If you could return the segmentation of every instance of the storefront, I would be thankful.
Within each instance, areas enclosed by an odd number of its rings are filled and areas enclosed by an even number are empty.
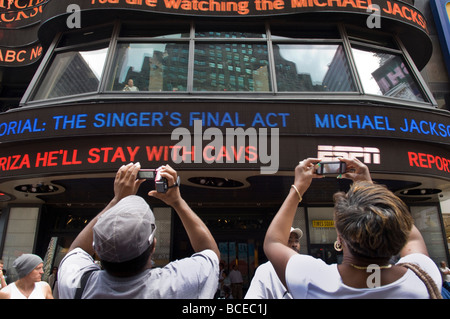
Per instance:
[[[419,72],[431,58],[432,46],[426,19],[413,5],[398,1],[181,1],[157,0],[135,1],[103,0],[75,1],[57,0],[36,3],[40,17],[36,33],[43,48],[40,63],[18,108],[0,114],[0,184],[2,211],[0,223],[2,257],[7,268],[21,251],[50,254],[49,264],[58,262],[73,239],[89,220],[112,198],[114,173],[123,164],[139,161],[144,168],[153,168],[168,163],[180,172],[183,196],[208,225],[219,244],[223,261],[229,265],[237,262],[248,283],[256,266],[265,261],[262,244],[266,230],[292,184],[293,167],[306,156],[333,159],[339,156],[359,158],[369,166],[375,180],[386,185],[405,200],[426,240],[431,257],[437,262],[448,259],[448,248],[445,239],[439,202],[450,198],[450,113],[440,109]],[[298,210],[294,226],[303,228],[302,251],[335,263],[340,258],[332,248],[336,235],[332,222],[332,194],[348,189],[349,181],[331,178],[313,181]],[[153,184],[145,182],[138,193],[148,199],[156,214],[158,245],[154,258],[157,266],[190,254],[191,248],[180,222],[170,208],[146,196]]]

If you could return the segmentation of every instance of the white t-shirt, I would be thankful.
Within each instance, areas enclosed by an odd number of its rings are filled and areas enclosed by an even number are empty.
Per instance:
[[[448,267],[442,268],[444,267],[439,267],[439,268],[442,273],[442,275],[443,281],[450,282],[450,276],[449,274],[445,274],[443,273],[450,270]]]
[[[269,261],[265,263],[260,265],[256,270],[254,276],[252,280],[249,288],[245,296],[245,299],[292,299],[292,297],[284,286],[279,279],[273,266]]]
[[[98,270],[91,273],[82,295],[82,299],[112,299],[116,298],[125,299],[193,299],[197,298],[204,299],[213,297],[218,285],[219,263],[217,255],[211,250],[206,250],[195,254],[188,258],[174,261],[162,268],[148,269],[137,275],[131,277],[121,278],[112,276],[95,264],[91,256],[81,249],[77,248],[68,253],[61,262],[58,273],[58,286],[60,299],[73,299],[82,274],[92,269]]]
[[[243,283],[243,279],[242,275],[240,271],[234,269],[230,271],[229,276],[229,277],[231,284]]]
[[[10,299],[46,299],[44,291],[44,289],[47,284],[48,283],[44,282],[40,281],[41,282],[35,282],[35,287],[31,294],[27,297],[22,294],[15,284],[15,282],[10,284],[11,285],[7,286],[10,292]]]
[[[389,298],[402,298],[413,299],[415,298],[428,299],[429,295],[425,285],[415,273],[408,269],[406,273],[399,279],[387,285],[373,288],[355,288],[345,285],[342,280],[337,268],[337,264],[328,265],[320,259],[317,259],[307,255],[295,255],[289,259],[286,269],[286,280],[288,288],[293,297],[297,299],[340,298],[370,298],[374,299]],[[439,270],[435,263],[428,257],[422,254],[417,253],[408,255],[400,259],[397,263],[410,262],[419,265],[423,270],[427,272],[436,283],[438,287],[441,287],[442,281]]]

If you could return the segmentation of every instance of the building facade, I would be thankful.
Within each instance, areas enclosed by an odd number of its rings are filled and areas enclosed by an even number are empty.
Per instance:
[[[7,270],[21,252],[33,252],[46,257],[48,266],[58,263],[77,234],[113,197],[113,175],[122,164],[139,161],[146,169],[170,163],[180,174],[182,195],[210,228],[217,241],[226,266],[237,263],[248,284],[256,267],[266,260],[262,248],[265,232],[292,184],[294,167],[302,159],[313,156],[335,161],[338,156],[357,157],[367,164],[376,182],[384,184],[407,203],[435,262],[449,259],[440,202],[450,199],[450,127],[448,74],[429,3],[405,1],[289,0],[221,1],[155,0],[17,1],[13,3],[0,2],[5,43],[1,48],[3,85],[0,121],[0,205],[0,250]],[[349,188],[350,181],[329,177],[314,181],[298,208],[294,226],[303,228],[302,251],[331,263],[340,260],[333,248],[336,235],[333,225],[332,194]],[[154,257],[157,266],[188,255],[192,252],[180,221],[170,208],[145,195],[155,186],[147,180],[138,193],[148,200],[156,215],[158,247]],[[19,33],[29,35],[23,43],[12,43]]]

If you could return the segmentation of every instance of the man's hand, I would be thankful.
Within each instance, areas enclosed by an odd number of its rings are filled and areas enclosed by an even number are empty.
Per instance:
[[[177,172],[173,168],[168,165],[165,165],[158,168],[161,177],[167,179],[169,190],[165,193],[159,193],[155,190],[150,191],[147,195],[160,199],[168,205],[173,207],[177,205],[182,198],[178,187],[173,187],[177,181]]]
[[[136,178],[141,167],[140,163],[130,164],[122,166],[118,171],[115,178],[114,185],[114,200],[117,204],[121,199],[131,195],[136,195],[137,192],[140,186],[145,180],[140,180]]]

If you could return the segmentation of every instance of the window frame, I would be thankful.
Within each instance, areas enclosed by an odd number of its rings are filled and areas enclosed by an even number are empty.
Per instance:
[[[351,82],[354,87],[354,91],[291,91],[283,91],[279,89],[278,84],[277,74],[274,75],[276,83],[275,93],[280,94],[316,94],[314,95],[321,94],[348,94],[352,95],[359,94],[357,87],[354,73],[351,71],[350,62],[346,55],[346,51],[344,45],[335,40],[331,40],[319,41],[315,40],[307,41],[303,41],[299,42],[285,41],[272,43],[272,46],[281,44],[282,45],[296,45],[300,46],[304,45],[321,46],[328,46],[335,45],[339,48],[342,47],[343,52],[347,62],[346,68],[350,72]],[[273,63],[276,68],[275,56]],[[336,49],[335,53],[338,51]]]
[[[64,50],[58,50],[52,57],[49,62],[49,66],[46,70],[45,74],[42,76],[38,85],[31,96],[33,100],[35,99],[37,94],[41,94],[48,95],[49,91],[53,90],[56,86],[50,86],[42,92],[40,92],[43,85],[47,79],[48,71],[50,71],[53,66],[55,66],[56,59],[60,57],[64,54],[70,53],[77,54],[81,54],[81,52],[93,52],[99,50],[106,50],[105,60],[103,61],[103,65],[98,80],[98,84],[96,88],[90,91],[83,92],[74,94],[69,94],[55,97],[45,98],[39,98],[34,101],[45,101],[64,98],[68,96],[80,96],[85,95],[98,94],[100,90],[100,87],[105,69],[105,65],[108,52],[108,48],[107,44],[104,48],[93,50],[76,50],[64,48]],[[66,73],[66,69],[62,70],[60,65],[56,70],[53,75],[58,75],[57,80]],[[58,61],[59,65],[60,63],[65,61]],[[102,43],[97,44],[104,44],[104,42],[100,42]]]
[[[395,38],[394,39],[399,47],[398,49],[383,47],[373,43],[369,43],[349,38],[350,47],[352,58],[355,60],[354,56],[353,49],[361,48],[370,52],[384,53],[389,54],[400,57],[405,64],[405,68],[406,67],[410,73],[409,73],[420,91],[425,101],[416,101],[419,103],[429,103],[428,99],[428,95],[425,88],[420,80],[417,75],[419,71],[411,67],[414,63],[411,64],[410,57],[405,55],[406,50],[401,50],[399,44],[399,40]],[[373,93],[366,92],[363,85],[361,81],[361,76],[357,75],[361,84],[361,92],[365,95],[373,97],[380,97],[392,99],[402,101],[414,101],[391,96],[387,96]],[[356,71],[359,72],[357,66],[355,61],[355,66]]]
[[[60,33],[56,36],[45,55],[22,99],[20,106],[25,107],[30,107],[52,105],[56,104],[109,99],[123,100],[147,98],[162,99],[171,99],[175,97],[186,98],[241,99],[313,101],[324,100],[346,101],[353,103],[363,101],[423,108],[437,107],[437,103],[411,58],[398,37],[379,32],[384,36],[390,36],[396,44],[398,49],[384,47],[373,41],[360,42],[356,37],[348,36],[347,28],[354,28],[343,23],[329,24],[336,26],[341,38],[328,37],[320,38],[285,38],[272,37],[270,28],[273,21],[265,21],[266,37],[256,38],[195,37],[195,21],[190,21],[189,37],[174,38],[161,36],[155,37],[119,37],[122,25],[122,21],[117,20],[112,23],[104,24],[112,26],[112,33],[110,39],[102,39],[87,43],[62,47],[57,47],[64,34]],[[131,92],[111,91],[107,90],[117,49],[120,43],[153,43],[184,42],[189,44],[187,83],[186,91],[145,91]],[[194,56],[196,43],[206,43],[259,43],[267,45],[268,59],[268,66],[270,91],[194,91]],[[333,44],[342,45],[356,91],[305,91],[299,92],[279,91],[276,76],[276,68],[274,59],[273,46],[279,44]],[[97,91],[42,100],[32,100],[55,55],[65,51],[76,49],[81,52],[88,45],[109,43],[107,55]],[[365,93],[351,48],[356,43],[361,46],[397,54],[401,56],[425,100],[424,102]],[[245,24],[240,24],[238,28],[245,28]],[[88,28],[81,30],[86,33]],[[76,30],[71,32],[80,32]]]
[[[105,76],[110,65],[111,53],[111,48],[114,47],[114,35],[117,30],[118,25],[115,21],[114,23],[108,23],[97,26],[98,28],[111,26],[111,37],[108,39],[103,39],[91,41],[86,43],[64,46],[59,46],[62,41],[65,34],[77,33],[80,30],[70,31],[65,33],[59,32],[51,44],[30,83],[19,105],[29,105],[54,104],[64,102],[69,102],[87,100],[100,94],[104,85]],[[47,99],[33,100],[32,99],[39,90],[39,86],[45,78],[51,63],[58,54],[73,51],[82,51],[86,47],[99,45],[101,44],[107,44],[107,50],[106,57],[97,89],[93,91],[74,95],[69,95]],[[95,28],[87,28],[82,32],[88,33]]]

